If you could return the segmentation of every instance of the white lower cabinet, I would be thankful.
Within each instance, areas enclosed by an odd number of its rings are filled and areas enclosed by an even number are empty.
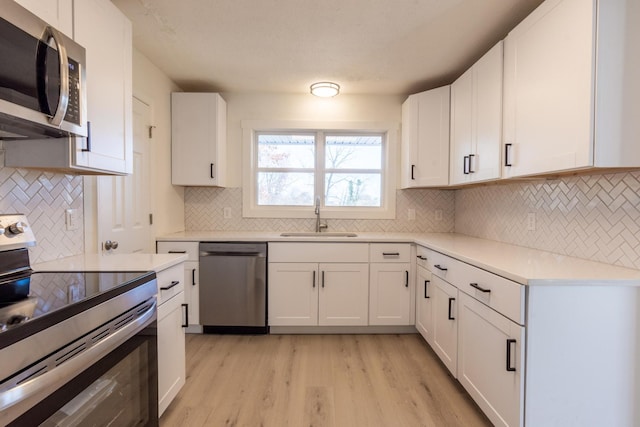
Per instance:
[[[158,301],[157,323],[158,361],[158,403],[159,417],[164,412],[185,383],[186,375],[185,352],[184,313],[184,293],[183,289],[184,283],[183,267],[182,263],[156,273],[159,288]]]
[[[370,268],[369,324],[374,325],[407,325],[411,324],[410,312],[411,296],[413,289],[410,276],[411,264],[407,263],[371,263]]]
[[[269,263],[269,326],[367,326],[368,314],[368,263]]]
[[[456,287],[448,283],[436,276],[432,276],[433,294],[433,340],[432,347],[441,360],[455,377],[457,373],[458,329],[457,311],[458,305],[458,291]]]
[[[432,276],[428,270],[418,265],[416,275],[416,320],[415,324],[418,331],[429,344],[433,346],[433,304],[434,298],[432,297],[433,293]]]
[[[515,426],[522,425],[523,415],[523,407],[524,327],[517,324],[464,293],[459,292],[458,326],[458,369],[457,378],[470,395],[495,426]]]

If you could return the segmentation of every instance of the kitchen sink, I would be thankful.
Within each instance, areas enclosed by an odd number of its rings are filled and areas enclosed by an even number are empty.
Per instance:
[[[286,232],[281,234],[282,237],[357,237],[357,234],[353,233],[345,232]]]

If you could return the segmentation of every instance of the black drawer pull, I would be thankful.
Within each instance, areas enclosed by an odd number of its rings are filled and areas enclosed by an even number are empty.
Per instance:
[[[511,366],[511,352],[512,344],[516,344],[516,339],[507,339],[506,342],[506,371],[512,372],[516,372],[516,368]]]
[[[439,270],[444,271],[445,271],[449,270],[445,267],[443,267],[438,264],[433,266]]]
[[[405,287],[409,288],[409,271],[405,271]]]
[[[473,154],[471,154],[467,157],[469,157],[469,166],[468,170],[470,174],[474,173],[476,172],[472,169],[473,159],[476,156]]]
[[[187,252],[186,250],[180,251],[171,250],[167,252],[170,254],[186,254]]]
[[[425,280],[424,283],[424,298],[426,299],[430,299],[430,296],[428,296],[428,285],[430,282],[430,280]]]
[[[184,328],[188,327],[189,323],[188,305],[189,304],[180,304],[183,306],[185,310],[185,323],[181,325]]]
[[[195,286],[196,284],[195,275],[196,271],[195,267],[193,270],[192,268],[192,286]]]
[[[323,289],[325,286],[325,273],[326,272],[322,271],[321,276],[321,285]]]
[[[455,320],[455,319],[452,314],[452,309],[453,303],[455,300],[455,298],[449,298],[448,309],[448,319],[451,320]]]
[[[176,286],[181,282],[177,281],[172,281],[170,285],[165,287],[162,287],[159,289],[164,290],[168,290]]]
[[[211,179],[215,179],[214,164],[215,163],[210,163],[210,177]]]
[[[398,252],[383,252],[382,255],[385,256],[400,256],[400,253]]]
[[[426,259],[428,258],[421,255],[417,255],[417,258],[422,260],[424,261],[428,260]]]
[[[510,157],[511,157],[511,151],[512,145],[511,143],[507,143],[506,145],[505,143],[505,151],[504,166],[507,167],[511,167],[512,165]]]
[[[313,273],[312,278],[312,288],[315,288],[316,286],[316,272],[315,270],[311,273]]]
[[[415,165],[412,164],[411,167],[411,180],[415,180],[415,174],[414,176],[415,169]]]
[[[470,283],[470,286],[480,291],[481,292],[486,293],[490,293],[491,291],[490,289],[486,289],[479,286],[478,283]]]

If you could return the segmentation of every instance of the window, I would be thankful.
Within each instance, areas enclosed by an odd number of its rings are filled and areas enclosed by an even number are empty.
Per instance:
[[[320,201],[322,216],[326,218],[395,218],[395,175],[391,160],[393,156],[391,132],[389,128],[353,126],[332,127],[322,130],[291,124],[285,127],[243,122],[246,154],[244,175],[243,214],[247,217],[283,217],[298,218],[313,217],[316,198]]]

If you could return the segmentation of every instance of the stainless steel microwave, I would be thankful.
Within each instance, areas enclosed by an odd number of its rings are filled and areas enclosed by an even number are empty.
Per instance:
[[[12,0],[0,0],[0,139],[8,140],[55,138],[73,136],[87,137],[85,49]]]

